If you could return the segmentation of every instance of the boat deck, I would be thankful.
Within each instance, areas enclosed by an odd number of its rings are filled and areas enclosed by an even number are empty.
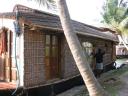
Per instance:
[[[3,90],[14,89],[16,88],[16,83],[8,82],[0,82],[0,90]]]

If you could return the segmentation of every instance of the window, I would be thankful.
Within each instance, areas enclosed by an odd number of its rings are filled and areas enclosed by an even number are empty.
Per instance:
[[[92,55],[93,49],[93,45],[89,42],[82,42],[82,46],[85,54],[90,65],[92,66],[92,60],[93,56]]]
[[[59,56],[59,41],[58,36],[54,35],[46,35],[45,38],[45,64],[46,68],[45,66],[46,70],[46,77],[49,81],[49,79],[57,78],[59,75],[59,58],[58,60]]]

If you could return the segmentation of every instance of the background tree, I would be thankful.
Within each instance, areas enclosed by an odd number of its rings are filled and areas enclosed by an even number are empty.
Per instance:
[[[59,15],[62,26],[62,27],[64,31],[65,36],[70,49],[75,61],[77,66],[84,81],[89,92],[90,96],[108,96],[108,93],[105,92],[98,82],[93,73],[90,67],[86,58],[86,56],[85,56],[80,43],[73,27],[72,24],[68,10],[66,3],[66,1],[64,0],[56,0],[56,3],[58,7]],[[55,0],[34,0],[41,4],[47,5],[50,6],[47,4],[51,4],[51,1],[53,5],[54,1]]]
[[[106,0],[106,2],[104,6],[103,7],[104,12],[103,13],[102,15],[104,20],[103,19],[103,23],[107,24],[107,28],[108,27],[113,30],[117,32],[118,34],[119,40],[121,40],[121,41],[128,50],[127,44],[126,46],[126,42],[128,45],[128,2],[123,0],[120,1],[116,0]]]

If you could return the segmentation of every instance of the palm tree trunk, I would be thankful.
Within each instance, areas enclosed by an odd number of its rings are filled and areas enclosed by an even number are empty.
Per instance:
[[[123,39],[121,35],[118,35],[119,40],[121,40],[120,43],[121,41],[127,50],[128,50],[128,46],[127,45]]]
[[[89,95],[92,96],[109,96],[107,92],[105,92],[98,82],[93,73],[87,61],[87,59],[86,59],[80,43],[76,34],[75,35],[75,31],[71,23],[70,17],[66,3],[66,1],[64,0],[56,0],[57,2],[58,9],[60,16],[61,23],[63,28],[64,32],[66,38],[70,49],[75,61],[77,66],[84,81],[89,92]]]

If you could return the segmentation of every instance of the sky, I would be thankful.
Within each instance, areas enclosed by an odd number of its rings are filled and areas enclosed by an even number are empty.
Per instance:
[[[101,14],[102,10],[102,6],[103,6],[105,0],[66,0],[67,2],[68,7],[71,18],[74,20],[85,23],[91,25],[98,26],[102,26],[102,24],[100,22],[102,18]],[[16,4],[20,4],[33,8],[45,11],[48,11],[47,8],[42,7],[44,6],[39,6],[38,4],[33,1],[29,0],[2,0],[2,2],[0,4],[0,13],[3,12],[12,12],[13,8]]]

